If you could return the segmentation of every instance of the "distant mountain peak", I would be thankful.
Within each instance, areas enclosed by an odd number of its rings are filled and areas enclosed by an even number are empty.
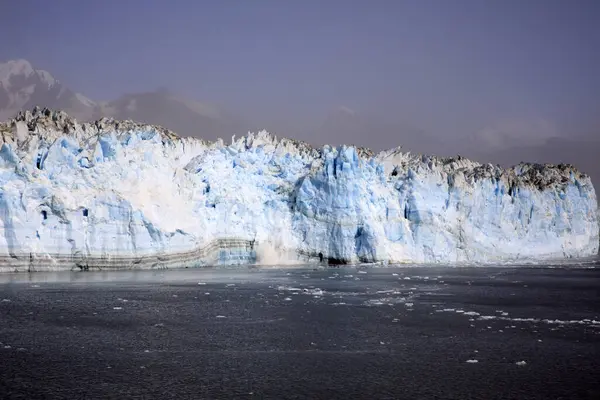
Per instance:
[[[0,63],[0,84],[6,88],[10,88],[10,84],[12,76],[21,75],[27,77],[35,73],[35,71],[30,63],[26,60],[20,59],[15,60],[11,60],[4,63]]]
[[[164,87],[150,92],[125,94],[113,100],[102,102],[96,102],[81,94],[71,90],[47,71],[35,68],[29,61],[22,59],[15,59],[0,64],[0,121],[14,117],[19,111],[32,109],[37,107],[63,110],[80,121],[87,122],[105,117],[123,120],[131,119],[150,124],[162,125],[185,136],[194,136],[212,140],[248,132],[246,124],[237,117],[214,105],[195,101],[181,97]]]
[[[0,64],[0,121],[14,116],[18,111],[38,106],[44,107],[48,106],[67,110],[74,115],[88,117],[92,115],[95,103],[86,97],[69,89],[47,71],[35,68],[29,61],[22,59],[15,59]]]
[[[0,63],[0,84],[6,91],[19,90],[19,88],[14,88],[12,82],[15,77],[21,81],[17,85],[25,80],[36,80],[35,84],[40,84],[45,88],[50,89],[61,84],[50,72],[43,70],[34,68],[29,61],[22,59],[15,60],[10,60],[4,63]]]
[[[48,88],[50,88],[59,83],[50,73],[44,70],[35,70],[36,74],[39,76],[40,80],[47,84]]]

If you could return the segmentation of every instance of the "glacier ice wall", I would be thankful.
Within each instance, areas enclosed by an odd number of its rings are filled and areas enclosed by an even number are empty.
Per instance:
[[[42,269],[195,266],[221,264],[281,264],[324,260],[333,263],[379,262],[408,263],[514,262],[519,260],[582,257],[598,254],[599,243],[596,194],[589,177],[570,166],[520,164],[510,169],[480,164],[461,158],[441,158],[411,155],[395,149],[374,155],[368,150],[345,146],[315,149],[306,144],[285,139],[279,140],[265,132],[239,138],[229,145],[176,136],[162,128],[121,121],[102,120],[92,124],[79,124],[63,113],[37,109],[33,114],[26,111],[0,129],[0,270],[38,270]]]

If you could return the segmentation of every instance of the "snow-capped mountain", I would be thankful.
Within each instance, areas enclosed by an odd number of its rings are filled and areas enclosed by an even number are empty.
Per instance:
[[[0,64],[0,122],[15,116],[20,110],[30,110],[37,106],[63,110],[80,121],[90,121],[105,117],[123,120],[131,119],[145,123],[160,125],[177,132],[183,136],[201,137],[210,141],[221,137],[229,138],[236,133],[247,133],[247,126],[235,116],[211,105],[192,101],[175,95],[165,90],[159,90],[140,93],[126,94],[114,100],[104,102],[94,101],[68,88],[47,71],[36,69],[26,60],[14,60]]]
[[[121,120],[133,120],[150,124],[163,126],[183,136],[199,137],[207,140],[228,139],[233,135],[240,135],[254,130],[258,127],[216,106],[187,99],[165,90],[158,90],[139,93],[129,93],[109,101],[95,101],[67,87],[46,71],[37,69],[25,60],[13,60],[0,65],[0,121],[4,121],[15,116],[20,110],[31,110],[36,106],[63,110],[80,121],[87,122],[106,117]],[[356,111],[344,106],[339,106],[329,111],[324,117],[323,122],[315,131],[313,140],[318,143],[318,138],[339,138],[340,143],[348,143],[360,146],[382,148],[401,145],[404,150],[416,153],[434,153],[440,142],[424,132],[407,124],[403,125],[387,122],[379,118]],[[259,128],[269,128],[268,120]]]
[[[35,69],[27,60],[19,60],[13,60],[0,64],[0,120],[5,120],[13,116],[19,111],[25,109],[31,109],[36,106],[51,106],[66,110],[72,115],[85,120],[92,118],[96,103],[81,94],[75,92],[68,88],[46,71]]]

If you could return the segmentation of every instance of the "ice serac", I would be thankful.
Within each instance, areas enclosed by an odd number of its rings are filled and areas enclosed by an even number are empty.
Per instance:
[[[31,271],[55,269],[194,267],[219,264],[249,264],[276,265],[311,262],[456,263],[513,262],[530,259],[556,259],[592,256],[598,254],[599,236],[596,195],[589,177],[570,166],[521,164],[507,170],[462,159],[415,156],[395,149],[376,154],[364,149],[348,146],[315,148],[300,142],[277,138],[265,132],[243,136],[227,145],[220,141],[213,143],[191,138],[180,138],[161,127],[106,119],[83,125],[60,112],[36,109],[22,114],[0,127],[0,271]]]

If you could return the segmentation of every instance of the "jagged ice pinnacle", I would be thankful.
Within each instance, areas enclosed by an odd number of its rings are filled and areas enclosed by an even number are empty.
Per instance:
[[[476,163],[465,159],[416,156],[393,149],[375,155],[368,150],[349,146],[314,148],[304,143],[275,137],[267,133],[249,134],[226,145],[221,141],[211,143],[193,138],[180,138],[163,128],[126,121],[101,120],[90,124],[81,124],[61,112],[38,109],[20,114],[0,128],[0,270],[11,271],[82,268],[151,268],[255,263],[264,265],[314,262],[322,260],[337,263],[377,262],[406,263],[514,262],[520,260],[595,256],[599,243],[596,194],[589,177],[570,166],[522,164],[509,169]]]

